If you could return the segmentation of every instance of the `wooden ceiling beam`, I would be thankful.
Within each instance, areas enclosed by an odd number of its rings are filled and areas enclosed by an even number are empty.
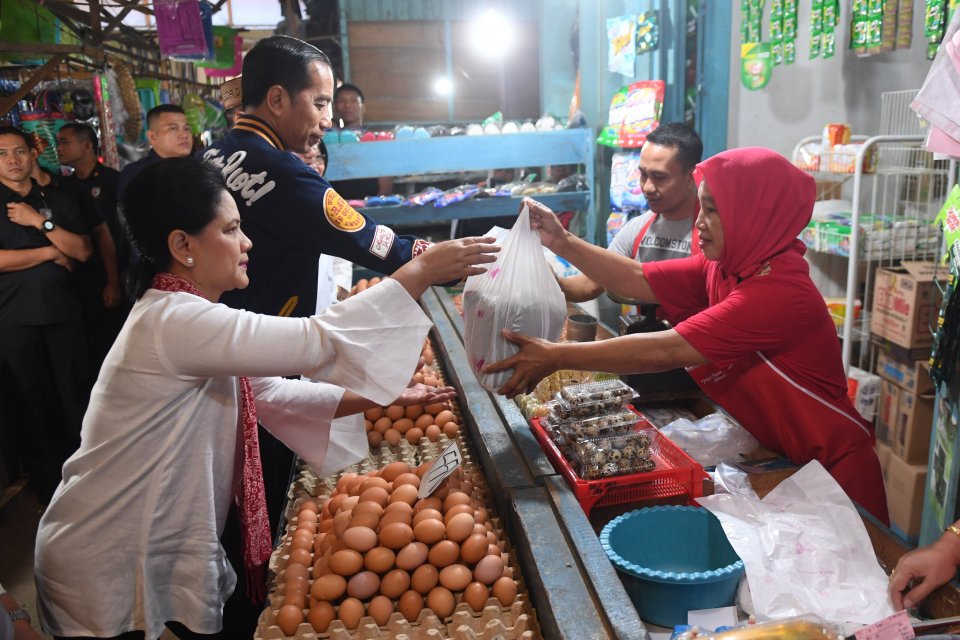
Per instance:
[[[54,55],[38,69],[26,80],[22,82],[20,88],[11,95],[6,97],[0,98],[0,115],[6,114],[23,98],[30,93],[30,91],[49,76],[54,74],[66,56],[66,54],[59,53]]]

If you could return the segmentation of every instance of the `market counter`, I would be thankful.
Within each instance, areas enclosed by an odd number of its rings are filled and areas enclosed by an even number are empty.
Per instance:
[[[489,393],[478,384],[468,364],[462,341],[462,321],[451,297],[441,289],[435,288],[422,295],[421,304],[434,323],[435,351],[449,377],[447,382],[458,389],[463,406],[465,424],[491,488],[498,511],[503,515],[530,588],[530,594],[546,638],[650,638],[601,546],[594,530],[566,482],[552,467],[513,402]]]
[[[613,568],[599,544],[597,533],[607,521],[636,505],[595,510],[587,517],[564,478],[559,475],[535,438],[527,422],[514,402],[487,392],[478,385],[465,362],[462,349],[463,321],[450,292],[435,288],[423,297],[423,305],[437,324],[437,334],[446,352],[459,354],[446,362],[450,376],[457,376],[465,390],[470,389],[468,403],[472,408],[476,400],[484,399],[495,407],[496,417],[485,429],[496,423],[496,446],[500,451],[511,449],[511,465],[519,458],[523,460],[524,474],[530,477],[534,485],[542,490],[537,499],[546,499],[567,542],[565,551],[574,550],[580,574],[595,596],[594,604],[599,615],[606,619],[613,637],[643,637],[647,635]],[[861,509],[861,514],[879,561],[888,573],[910,547],[890,530]],[[960,614],[960,584],[952,582],[936,591],[922,605],[921,612],[925,617],[940,618]],[[761,498],[798,469],[780,458],[767,468],[751,468],[750,481]],[[598,323],[597,339],[605,339],[616,335],[607,327]],[[495,461],[486,473],[493,475],[500,474]],[[705,494],[713,493],[708,481],[704,489]],[[570,312],[578,312],[580,308],[570,305]],[[525,488],[527,497],[537,494]]]

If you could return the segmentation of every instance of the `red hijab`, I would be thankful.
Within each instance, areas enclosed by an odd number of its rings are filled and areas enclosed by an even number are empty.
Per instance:
[[[811,176],[794,166],[783,156],[765,148],[750,147],[727,150],[696,165],[708,185],[722,223],[725,247],[723,254],[712,271],[715,279],[711,288],[711,304],[725,297],[739,281],[752,275],[766,263],[778,256],[802,258],[806,246],[797,238],[810,220],[816,193],[815,181]]]

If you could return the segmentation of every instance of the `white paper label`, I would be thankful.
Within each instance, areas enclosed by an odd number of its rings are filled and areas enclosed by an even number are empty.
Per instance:
[[[445,479],[462,464],[462,456],[456,442],[451,442],[431,465],[424,475],[418,491],[418,498],[422,499],[427,497],[432,494]]]

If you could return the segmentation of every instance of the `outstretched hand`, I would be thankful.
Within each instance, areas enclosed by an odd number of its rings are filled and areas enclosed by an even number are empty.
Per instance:
[[[487,374],[514,369],[513,373],[507,381],[496,393],[512,398],[519,394],[532,392],[540,381],[558,368],[555,364],[554,344],[546,340],[527,336],[503,329],[501,333],[504,338],[520,346],[520,351],[512,356],[494,363],[485,366],[481,373]]]
[[[421,383],[411,383],[397,399],[392,404],[398,406],[408,406],[434,404],[443,402],[456,397],[456,390],[452,387],[448,386],[440,387],[435,387]]]
[[[469,237],[453,240],[449,240],[435,244],[417,258],[426,266],[433,284],[440,284],[461,280],[469,276],[485,273],[487,269],[482,265],[494,262],[499,248],[492,237]]]

